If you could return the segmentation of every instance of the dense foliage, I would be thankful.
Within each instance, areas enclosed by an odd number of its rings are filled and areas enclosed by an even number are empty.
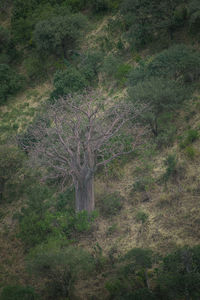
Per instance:
[[[192,170],[186,171],[185,164],[198,168],[200,127],[199,123],[200,37],[200,0],[194,0],[151,0],[0,0],[0,128],[2,132],[0,143],[0,240],[3,253],[0,263],[0,300],[85,299],[134,300],[196,300],[200,298],[200,248],[198,244],[199,218],[198,212],[199,180]],[[85,101],[85,96],[91,89],[100,91],[96,108],[101,107],[100,117],[107,113],[107,108],[119,102],[119,111],[124,103],[133,109],[130,129],[127,124],[118,141],[113,137],[110,142],[117,144],[117,149],[135,147],[132,137],[134,129],[139,133],[146,129],[142,142],[136,140],[137,149],[123,159],[119,158],[110,163],[104,172],[103,165],[95,177],[97,188],[97,212],[75,211],[75,189],[68,176],[65,181],[54,171],[57,176],[46,179],[44,175],[51,175],[51,166],[34,169],[33,147],[40,141],[35,132],[40,129],[49,128],[44,138],[60,156],[55,164],[60,173],[62,165],[70,158],[58,153],[62,144],[63,150],[69,146],[63,138],[66,127],[62,127],[58,148],[54,136],[59,126],[52,125],[52,115],[43,120],[44,113],[63,97],[78,95]],[[193,241],[192,233],[188,233],[188,246],[177,247],[178,243],[184,245],[181,234],[176,244],[167,233],[176,223],[180,227],[186,225],[189,232],[197,228]],[[84,135],[82,130],[89,125],[83,117],[83,126],[78,129],[81,139],[77,148],[86,147],[84,137],[95,135],[91,142],[96,142],[98,130],[102,124]],[[156,240],[154,250],[141,247],[147,245],[152,223],[157,227],[151,238]],[[172,224],[166,224],[164,242],[159,240],[165,216],[173,217]],[[108,142],[105,149],[94,158],[99,162],[103,156],[108,157],[111,146]],[[71,129],[75,128],[74,118],[66,114],[71,122]],[[197,206],[191,208],[193,224],[188,213],[192,202]],[[110,132],[102,128],[102,134],[106,139]],[[15,269],[15,261],[19,256],[20,268]],[[173,204],[177,201],[180,211],[175,212]],[[114,109],[109,117],[108,123],[113,121]],[[131,239],[139,247],[131,249]],[[186,204],[179,199],[189,195]],[[124,225],[117,222],[120,215],[123,219]],[[75,142],[77,133],[69,137]],[[137,167],[132,171],[132,161]],[[160,154],[154,162],[154,154]],[[185,210],[179,219],[178,213]],[[80,160],[87,154],[80,154]],[[132,118],[138,110],[137,118]],[[75,156],[74,145],[71,152]],[[159,188],[160,194],[155,195]],[[38,155],[38,161],[43,159]],[[48,148],[42,150],[48,152]]]

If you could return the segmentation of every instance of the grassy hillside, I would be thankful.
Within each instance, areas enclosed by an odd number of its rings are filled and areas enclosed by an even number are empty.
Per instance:
[[[0,164],[0,278],[1,300],[46,299],[91,299],[113,299],[117,300],[136,299],[199,299],[200,295],[200,156],[200,85],[199,6],[198,1],[174,1],[174,7],[169,8],[166,1],[156,9],[144,1],[144,5],[135,5],[130,1],[34,1],[17,0],[12,3],[1,2],[0,11],[0,78]],[[32,141],[32,130],[42,119],[51,104],[61,96],[85,92],[96,89],[105,100],[105,110],[115,102],[147,105],[148,109],[137,120],[138,131],[146,127],[146,134],[134,152],[114,160],[104,168],[99,169],[95,175],[95,212],[90,215],[86,211],[74,213],[74,190],[70,180],[62,187],[59,180],[43,180],[43,175],[49,171],[42,167],[35,167],[31,161],[31,150],[24,149],[23,145]],[[51,30],[52,37],[66,28],[68,38],[71,34],[67,31],[70,24],[73,34],[65,46],[58,40],[42,43],[46,37],[42,29]],[[168,12],[164,18],[163,9]],[[130,133],[125,129],[124,134]]]

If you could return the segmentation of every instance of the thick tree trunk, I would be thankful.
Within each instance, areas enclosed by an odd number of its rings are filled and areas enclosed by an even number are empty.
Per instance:
[[[94,176],[92,176],[88,179],[86,179],[81,182],[77,182],[75,186],[76,207],[76,211],[78,212],[79,211],[85,210],[89,212],[93,211],[94,209]]]

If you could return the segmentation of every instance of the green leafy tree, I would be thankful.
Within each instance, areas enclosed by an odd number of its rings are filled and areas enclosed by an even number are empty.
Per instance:
[[[67,58],[69,54],[75,47],[79,38],[81,37],[81,33],[86,24],[86,18],[81,14],[69,14],[65,16],[60,16],[54,17],[50,19],[39,22],[36,26],[33,34],[33,38],[36,44],[36,46],[39,52],[55,54]]]
[[[8,46],[10,41],[10,34],[8,30],[2,26],[0,26],[0,54],[5,48],[6,50]]]
[[[200,291],[200,247],[198,246],[192,248],[186,247],[178,249],[177,251],[167,256],[163,259],[163,263],[161,269],[158,273],[158,282],[157,293],[158,298],[163,299],[182,299],[180,298],[189,299],[198,299]]]
[[[37,295],[32,287],[25,287],[17,285],[15,286],[7,286],[3,288],[0,298],[0,300],[37,300],[39,299],[38,295]]]
[[[0,105],[5,103],[5,102],[10,95],[13,95],[21,89],[24,83],[24,79],[23,76],[19,75],[7,65],[5,64],[0,64]]]
[[[168,49],[162,51],[156,55],[150,60],[148,59],[140,61],[137,67],[130,72],[127,84],[130,86],[134,86],[140,81],[148,80],[151,76],[155,77],[169,79],[181,82],[187,83],[191,83],[199,78],[200,74],[200,52],[192,48],[192,47],[181,44],[172,46]]]
[[[35,249],[29,257],[28,262],[31,273],[36,275],[43,279],[45,278],[47,291],[49,295],[55,299],[59,297],[70,297],[73,291],[73,287],[76,280],[91,273],[94,268],[94,264],[93,257],[86,251],[81,248],[70,246],[66,247],[60,247],[59,243],[55,243],[50,241],[50,242]]]
[[[4,145],[0,146],[0,166],[1,164],[0,173],[0,201],[4,200],[7,198],[8,194],[12,192],[17,188],[16,181],[23,165],[23,160],[24,156],[22,152],[19,151],[14,147],[6,145],[2,146]]]
[[[200,76],[200,52],[195,50],[191,47],[181,44],[179,45],[175,45],[167,49],[156,55],[154,59],[148,64],[147,68],[147,72],[149,76],[158,76],[167,77],[177,81],[177,80],[187,82],[192,82]]]
[[[80,65],[80,70],[83,75],[84,73],[85,78],[89,81],[92,82],[96,79],[97,79],[98,74],[102,65],[104,56],[102,52],[98,51],[96,51],[88,50],[87,52],[82,55]]]
[[[172,111],[172,112],[180,106],[188,96],[188,91],[184,88],[176,83],[170,80],[161,79],[155,78],[151,78],[139,83],[134,87],[130,87],[128,91],[129,95],[129,99],[136,105],[145,104],[148,108],[140,117],[140,121],[144,123],[149,124],[152,131],[155,136],[158,136],[160,128],[159,127],[159,121],[161,117],[164,113]]]
[[[126,0],[122,2],[121,8],[121,12],[124,17],[125,24],[127,29],[128,37],[129,41],[137,48],[143,46],[145,46],[148,42],[152,40],[155,29],[156,17],[156,13],[157,13],[155,9],[156,5],[156,1],[140,0],[133,1],[131,0]]]
[[[185,24],[187,16],[187,10],[186,6],[183,2],[182,0],[164,0],[162,1],[158,1],[157,6],[157,18],[158,22],[156,27],[161,33],[163,32],[164,34],[168,32],[170,39],[173,39],[175,30],[181,26]]]
[[[11,39],[11,34],[9,30],[8,29],[3,27],[4,26],[0,26],[0,64],[5,63],[9,63],[9,62],[17,57],[17,52],[15,46],[15,45],[12,38]]]
[[[110,294],[110,299],[123,300],[121,299],[134,300],[152,300],[156,299],[153,294],[151,290],[149,281],[148,270],[152,267],[153,263],[153,255],[152,251],[148,249],[134,248],[127,252],[122,258],[119,265],[117,267],[117,271],[115,271],[115,277],[106,283],[106,287]]]
[[[88,83],[86,79],[83,74],[80,73],[75,67],[71,66],[65,70],[61,71],[57,71],[54,76],[54,82],[53,80],[54,86],[54,90],[51,95],[51,99],[56,99],[60,97],[80,91],[87,87]]]
[[[20,0],[15,0],[13,9],[12,14],[11,23],[11,27],[12,33],[14,38],[17,43],[25,45],[31,47],[33,46],[33,32],[35,27],[38,22],[50,19],[57,16],[64,16],[69,13],[69,7],[66,5],[62,5],[62,3],[56,5],[56,1],[52,1],[44,0],[40,1],[36,0],[26,0],[28,1]]]
[[[194,0],[189,3],[189,24],[190,32],[196,35],[196,33],[199,37],[200,20],[200,4],[198,0]]]

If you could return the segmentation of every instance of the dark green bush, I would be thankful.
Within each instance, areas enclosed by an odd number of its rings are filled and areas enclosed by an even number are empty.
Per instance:
[[[51,99],[57,99],[57,98],[83,90],[88,84],[88,83],[86,79],[83,74],[82,74],[74,67],[70,66],[65,70],[56,72],[54,76],[54,90],[51,95]]]
[[[174,45],[168,49],[164,50],[155,56],[152,60],[148,60],[140,61],[139,65],[130,72],[128,82],[128,86],[132,86],[137,85],[138,81],[147,80],[151,77],[165,78],[165,81],[167,78],[173,80],[186,83],[190,83],[199,78],[200,72],[199,73],[200,61],[200,53],[191,47],[185,45],[179,44],[181,45]]]
[[[135,48],[140,48],[146,46],[150,42],[157,39],[166,38],[166,33],[170,39],[173,39],[174,32],[181,26],[183,26],[186,22],[187,12],[186,7],[181,0],[176,0],[172,2],[165,0],[159,3],[156,1],[138,0],[134,1],[130,0],[123,0],[121,7],[121,13],[123,17],[127,32],[126,35],[131,46]]]
[[[166,170],[164,175],[163,176],[164,181],[166,181],[170,178],[174,178],[177,174],[177,160],[176,155],[172,154],[168,155],[168,156],[164,162],[165,167],[166,165]]]
[[[48,214],[48,209],[50,205],[49,201],[47,201],[51,199],[51,192],[45,187],[37,185],[27,190],[27,196],[28,200],[27,202],[27,206],[22,208],[19,217],[19,232],[18,236],[23,242],[27,248],[32,247],[46,240],[51,233],[53,233],[54,228],[52,224],[53,222],[53,217],[49,212]]]
[[[124,299],[129,300],[147,300],[152,299],[150,300],[156,299],[153,294],[153,293],[148,287],[148,269],[152,268],[153,260],[153,255],[152,251],[148,249],[134,248],[127,252],[121,259],[119,265],[115,266],[115,276],[111,280],[107,281],[105,286],[108,291],[110,295],[109,299],[124,300]]]
[[[0,14],[5,15],[7,15],[8,11],[8,9],[10,6],[12,2],[10,1],[12,0],[2,0],[0,3]]]
[[[69,210],[71,207],[72,211],[74,209],[74,205],[75,193],[74,189],[70,188],[71,189],[68,189],[64,192],[60,193],[57,198],[56,204],[55,206],[57,211],[61,211],[68,208]]]
[[[5,201],[11,201],[17,197],[19,190],[19,186],[22,180],[20,177],[24,161],[24,154],[17,149],[16,147],[8,145],[1,145],[0,148],[0,166],[1,164],[0,173],[0,202]]]
[[[15,94],[22,88],[24,84],[24,77],[18,74],[6,64],[0,64],[0,83],[1,81],[0,90],[0,105],[4,104],[8,97]]]
[[[194,147],[190,146],[188,146],[184,149],[186,150],[184,151],[188,158],[192,160],[194,159],[196,155],[196,151],[195,151]]]
[[[110,194],[108,194],[102,197],[100,204],[99,202],[100,209],[102,214],[108,217],[108,216],[112,216],[118,213],[121,209],[123,205],[123,200],[124,200],[122,196],[117,192]]]
[[[46,63],[45,58],[43,57],[38,56],[38,54],[33,52],[34,53],[30,56],[24,59],[23,64],[25,68],[27,76],[31,84],[34,80],[34,82],[39,82],[43,81],[47,78],[47,74]]]
[[[4,51],[3,50],[7,49],[10,41],[10,32],[5,28],[1,26],[0,27],[0,53]]]
[[[17,43],[25,45],[31,50],[33,46],[33,34],[36,24],[42,21],[45,21],[57,16],[64,16],[69,13],[69,6],[61,0],[61,1],[57,0],[53,1],[45,0],[40,1],[36,0],[27,0],[26,2],[23,0],[15,0],[13,10],[11,21],[11,27],[14,39]]]
[[[176,80],[187,82],[192,82],[200,76],[200,70],[199,72],[200,64],[200,53],[192,48],[188,46],[179,44],[181,45],[175,45],[155,56],[155,58],[148,64],[147,71],[150,76],[161,76],[170,78]]]
[[[52,192],[46,187],[37,185],[27,190],[27,206],[22,208],[21,212],[18,217],[19,221],[19,232],[18,236],[23,242],[28,249],[48,240],[51,237],[57,237],[72,238],[78,234],[90,231],[97,214],[95,210],[91,215],[84,211],[76,213],[74,209],[74,190],[67,190],[66,192],[59,195],[57,201],[55,201],[55,197],[52,196]],[[52,212],[52,208],[54,211],[54,206],[57,211]]]
[[[131,87],[133,87],[138,84],[138,82],[142,81],[148,78],[148,74],[147,69],[148,65],[148,61],[142,60],[141,60],[138,65],[138,66],[132,69],[128,75],[127,85]]]
[[[93,13],[102,13],[108,11],[114,11],[118,9],[120,4],[122,0],[88,0],[88,3]]]
[[[158,299],[162,299],[164,296],[164,299],[179,299],[183,298],[198,299],[200,291],[200,247],[196,246],[192,248],[186,247],[180,248],[173,253],[163,258],[163,263],[158,273],[158,282],[157,295]]]
[[[136,214],[136,220],[137,222],[141,222],[142,224],[146,223],[146,222],[148,219],[148,214],[143,211],[138,211]]]
[[[131,66],[127,64],[123,64],[120,57],[114,56],[112,53],[105,58],[101,68],[101,71],[106,80],[109,78],[115,80],[118,84],[123,86],[126,82],[129,74],[131,70]]]
[[[7,286],[3,288],[0,298],[0,300],[34,300],[39,299],[38,295],[33,291],[35,290],[31,287],[25,287],[17,285],[15,286]]]
[[[194,1],[190,1],[189,6],[189,25],[190,31],[192,34],[199,35],[200,19],[200,4],[198,0],[192,0]]]
[[[161,125],[160,120],[164,114],[172,112],[183,104],[184,100],[185,100],[189,97],[190,93],[187,89],[173,81],[160,78],[151,78],[143,81],[139,81],[138,84],[128,89],[129,99],[134,105],[142,106],[147,107],[144,113],[139,116],[139,121],[144,124],[148,124],[150,127],[154,136],[158,136],[159,132],[163,129],[158,127]]]
[[[194,129],[192,129],[188,131],[185,138],[180,144],[180,146],[182,149],[188,146],[194,142],[198,139],[199,135],[198,131]]]
[[[96,79],[103,61],[103,53],[99,51],[93,51],[89,50],[88,52],[84,53],[82,57],[81,58],[80,69],[81,73],[85,76],[86,80],[87,80],[90,82],[94,81]]]
[[[46,292],[51,299],[57,299],[60,297],[69,297],[73,290],[74,283],[77,279],[87,275],[94,269],[94,264],[93,257],[86,251],[81,248],[71,246],[65,247],[59,247],[59,245],[53,245],[50,243],[37,248],[36,248],[28,258],[28,264],[30,272],[43,280],[45,277],[46,285]]]
[[[127,35],[128,40],[132,47],[137,48],[143,47],[144,46],[149,42],[152,40],[154,31],[155,31],[155,25],[156,19],[155,10],[152,1],[150,2],[145,0],[139,1],[124,0],[121,5],[121,14],[123,15],[124,21],[126,25]]]
[[[152,183],[153,185],[153,178],[145,176],[144,177],[138,178],[134,183],[132,188],[132,192],[138,192],[136,191],[143,192],[148,191],[148,190]]]
[[[13,60],[16,59],[18,54],[13,40],[11,36],[11,32],[6,28],[5,28],[2,26],[0,26],[0,64],[5,64],[9,63]]]
[[[116,71],[115,77],[116,79],[119,83],[119,84],[123,86],[126,83],[128,75],[130,72],[132,68],[130,65],[126,64],[123,64],[119,65]]]
[[[52,17],[51,19],[38,22],[36,26],[33,34],[33,38],[37,48],[40,53],[52,54],[56,54],[62,57],[63,55],[65,58],[69,57],[70,52],[74,49],[80,36],[82,31],[86,24],[86,18],[81,14],[68,14],[64,16],[60,16]]]
[[[104,77],[108,78],[112,78],[114,79],[118,69],[120,62],[121,64],[121,60],[120,58],[113,55],[114,54],[109,54],[111,55],[106,56],[102,65],[101,70],[101,71],[104,75]]]

